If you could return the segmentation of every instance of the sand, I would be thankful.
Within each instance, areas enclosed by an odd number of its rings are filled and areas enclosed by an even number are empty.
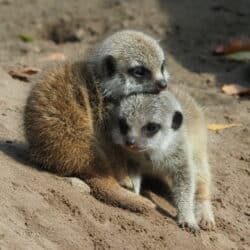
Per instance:
[[[228,41],[230,37],[250,36],[249,30],[250,2],[246,0],[236,1],[187,1],[124,1],[112,0],[77,1],[0,0],[0,164],[0,249],[169,249],[250,249],[250,204],[249,200],[250,192],[250,101],[245,97],[228,96],[220,92],[220,86],[225,83],[233,83],[250,84],[250,64],[231,62],[213,56],[212,51],[219,43]],[[175,210],[164,197],[159,187],[150,191],[150,195],[161,207],[162,211],[153,211],[148,215],[137,214],[104,204],[91,196],[88,187],[81,180],[65,178],[40,170],[29,162],[27,155],[27,144],[23,135],[22,118],[25,101],[34,81],[32,77],[28,83],[13,78],[8,74],[8,70],[22,66],[29,66],[41,69],[49,64],[48,57],[51,53],[60,52],[68,58],[77,56],[89,46],[109,33],[123,28],[136,28],[147,32],[162,40],[162,44],[167,53],[167,62],[171,77],[170,84],[185,84],[188,90],[205,109],[208,123],[237,124],[242,125],[216,132],[209,130],[209,159],[213,175],[213,194],[212,201],[215,212],[217,227],[215,231],[209,232],[202,231],[200,235],[195,236],[182,230],[177,226],[174,218]],[[19,34],[29,35],[33,41],[26,43],[17,38]]]

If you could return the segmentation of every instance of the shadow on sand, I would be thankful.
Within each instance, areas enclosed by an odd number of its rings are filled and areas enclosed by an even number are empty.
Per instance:
[[[214,56],[212,52],[219,44],[225,44],[232,38],[242,38],[246,37],[250,38],[250,1],[246,0],[241,0],[237,1],[231,0],[226,1],[220,0],[215,1],[185,0],[181,1],[171,0],[158,0],[161,8],[170,19],[171,25],[170,35],[168,33],[163,41],[163,46],[166,47],[168,52],[173,55],[175,59],[190,71],[198,73],[211,73],[215,75],[217,83],[220,85],[224,83],[230,83],[234,82],[249,86],[250,82],[250,65],[226,60],[222,58]]]
[[[29,158],[29,153],[28,144],[24,142],[19,142],[15,141],[5,140],[1,139],[3,140],[0,140],[0,151],[1,151],[6,155],[25,166],[31,168],[33,168],[39,171],[44,171],[49,172],[53,174],[57,174],[58,176],[58,173],[42,168],[42,167],[31,162]],[[146,197],[155,202],[155,200],[151,197],[150,192],[151,192],[159,196],[164,198],[168,203],[172,204],[172,201],[170,193],[171,193],[167,185],[156,179],[147,177],[148,178],[144,179],[143,185],[142,189],[146,191],[142,194],[142,195]],[[158,204],[156,202],[157,206],[157,210],[162,214],[170,218],[175,219],[175,216],[171,215],[173,214],[167,210],[163,208]]]

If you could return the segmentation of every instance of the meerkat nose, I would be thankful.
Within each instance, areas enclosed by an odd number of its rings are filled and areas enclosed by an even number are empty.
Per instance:
[[[167,88],[167,84],[166,80],[162,79],[161,80],[157,80],[156,83],[157,86],[160,91],[166,89]]]
[[[131,147],[133,147],[135,144],[135,138],[131,137],[130,137],[126,139],[126,146]]]

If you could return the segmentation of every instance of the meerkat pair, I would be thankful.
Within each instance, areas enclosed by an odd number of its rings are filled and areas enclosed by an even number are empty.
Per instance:
[[[210,184],[211,180],[207,154],[207,130],[203,112],[193,98],[179,88],[170,87],[170,91],[164,91],[157,95],[133,95],[122,100],[120,104],[114,108],[110,126],[112,127],[111,135],[116,145],[120,145],[127,153],[128,166],[135,193],[140,194],[141,179],[143,175],[150,175],[158,178],[170,184],[172,191],[174,201],[177,208],[177,220],[179,225],[194,232],[199,230],[199,225],[204,229],[210,230],[214,228],[215,223],[210,198]]]
[[[151,209],[155,206],[151,201],[124,188],[130,180],[127,170],[128,166],[128,152],[118,145],[114,145],[109,129],[110,113],[115,114],[116,108],[120,109],[131,99],[135,98],[128,109],[134,112],[141,110],[136,106],[141,102],[139,96],[156,96],[167,87],[168,74],[166,70],[163,50],[155,40],[141,32],[131,31],[121,31],[112,35],[90,51],[82,60],[75,62],[62,64],[46,72],[32,89],[27,101],[24,116],[24,127],[30,150],[31,159],[41,167],[58,173],[65,176],[77,176],[82,178],[90,185],[92,194],[97,198],[111,204],[135,211],[143,211]],[[201,221],[209,225],[213,222],[209,198],[209,170],[206,158],[206,143],[205,138],[199,146],[199,138],[195,131],[204,132],[202,123],[194,122],[202,117],[200,110],[192,109],[193,102],[188,101],[183,104],[191,113],[190,126],[181,126],[182,114],[182,109],[178,110],[173,119],[173,132],[164,137],[166,141],[153,135],[151,139],[160,145],[147,153],[149,160],[141,162],[142,169],[132,179],[138,194],[140,185],[140,176],[148,166],[158,169],[168,169],[163,163],[165,158],[173,169],[172,174],[178,187],[175,193],[179,213],[178,220],[180,224],[186,224],[191,228],[197,228],[192,212],[194,208],[193,199],[195,190],[203,190],[195,195],[201,202],[196,206],[201,214]],[[147,112],[151,113],[155,109],[155,115],[160,113],[159,103],[154,107],[150,107],[151,111],[146,108],[141,111],[148,118]],[[127,121],[120,123],[121,139],[127,129]],[[200,179],[195,171],[201,166],[206,174],[202,174]],[[151,124],[148,128],[144,129],[146,133],[153,133],[156,128]],[[166,109],[161,118],[170,117],[172,110]],[[189,189],[184,196],[180,195],[185,188]],[[127,140],[127,144],[134,145],[134,141]],[[197,155],[190,152],[191,148],[197,151]],[[144,156],[142,152],[135,157]],[[175,165],[179,171],[175,174]],[[203,151],[204,157],[199,158]],[[171,98],[166,103],[172,103]],[[197,139],[197,143],[190,142]],[[139,128],[140,124],[134,126]],[[186,168],[184,163],[188,163]],[[138,99],[134,97],[138,95]]]
[[[166,87],[168,75],[165,66],[164,53],[157,41],[141,32],[127,30],[115,33],[88,52],[82,60],[75,62],[62,64],[46,72],[32,89],[27,101],[24,114],[24,129],[29,144],[31,160],[41,167],[66,176],[74,175],[82,178],[90,185],[92,194],[97,198],[111,204],[135,211],[145,211],[154,207],[152,202],[129,191],[121,186],[128,178],[126,171],[125,160],[115,158],[118,154],[122,158],[123,153],[119,147],[114,147],[107,133],[106,122],[110,108],[118,103],[121,98],[137,93],[158,93]]]

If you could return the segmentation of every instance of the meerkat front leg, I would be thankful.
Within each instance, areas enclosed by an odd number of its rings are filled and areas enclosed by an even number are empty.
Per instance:
[[[141,175],[137,174],[132,173],[134,174],[129,174],[129,176],[128,176],[118,183],[121,185],[121,186],[131,191],[132,191],[138,195],[140,195],[141,186],[141,182],[142,180]]]
[[[198,222],[202,229],[207,230],[213,230],[215,227],[215,222],[210,197],[210,188],[209,182],[210,181],[205,178],[198,177],[196,192],[196,209],[195,207],[196,218]]]
[[[206,144],[199,143],[201,144],[198,145],[203,145],[203,147],[195,148],[194,152],[195,154],[193,158],[194,163],[196,167],[196,202],[195,213],[197,221],[201,228],[205,230],[213,230],[215,227],[215,222],[211,201],[210,195],[211,178],[210,167],[207,158],[206,147],[205,149]]]
[[[134,185],[132,180],[130,176],[126,176],[126,177],[123,178],[125,179],[120,180],[119,183],[122,187],[131,191],[134,192]]]
[[[195,185],[195,177],[193,172],[192,169],[184,169],[176,172],[173,176],[173,193],[174,199],[177,209],[177,221],[180,226],[180,227],[184,228],[193,232],[199,231],[199,227],[196,220],[194,212]]]
[[[138,195],[140,195],[141,185],[142,178],[141,175],[133,173],[131,175],[130,173],[130,178],[131,178],[133,185],[134,192]]]

